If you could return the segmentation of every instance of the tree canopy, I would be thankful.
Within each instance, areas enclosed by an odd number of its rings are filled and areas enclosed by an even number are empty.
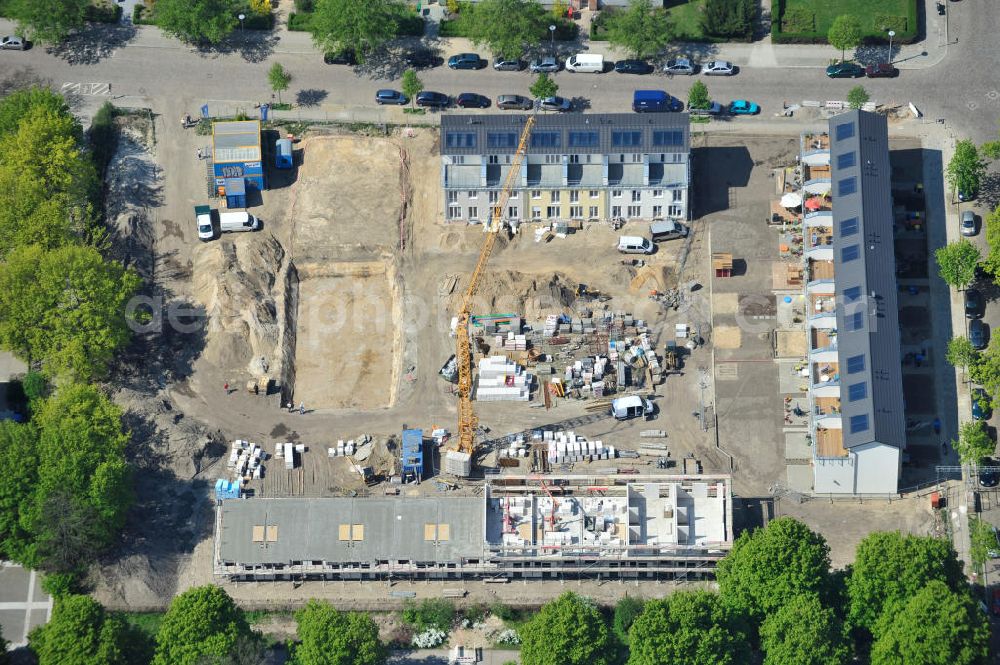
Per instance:
[[[958,440],[952,442],[963,464],[976,464],[993,453],[996,445],[986,430],[982,421],[978,420],[966,421],[960,425]]]
[[[847,618],[851,626],[868,629],[877,639],[887,620],[900,611],[913,596],[928,583],[935,580],[942,582],[950,589],[960,589],[964,584],[961,565],[950,542],[942,539],[890,532],[876,532],[869,535],[858,545],[855,561],[847,581],[848,607]]]
[[[689,91],[688,103],[690,109],[708,109],[711,105],[711,101],[707,87],[702,81],[696,80],[692,85]]]
[[[862,29],[860,21],[855,15],[841,15],[835,19],[828,30],[827,39],[832,46],[842,51],[841,61],[845,59],[845,54],[846,50],[855,48],[861,43],[862,35]]]
[[[617,602],[615,606],[612,626],[615,634],[624,644],[628,644],[628,634],[631,627],[635,620],[643,611],[645,604],[643,601],[633,596],[625,596]]]
[[[57,43],[62,41],[74,30],[83,27],[90,0],[13,0],[7,7],[7,16],[17,22],[17,31],[36,41],[47,43]]]
[[[860,109],[869,101],[870,97],[864,86],[860,85],[855,85],[848,93],[847,100],[851,109]]]
[[[829,594],[830,568],[829,548],[824,538],[810,530],[806,525],[790,517],[781,517],[768,523],[766,527],[750,533],[744,532],[736,541],[730,554],[718,565],[717,576],[720,592],[731,603],[749,616],[760,618],[776,611],[793,598],[804,593],[814,594],[823,599]]]
[[[521,661],[523,665],[610,665],[614,654],[613,643],[607,626],[600,612],[590,601],[571,592],[567,592],[545,606],[519,631],[522,642]]]
[[[988,247],[987,253],[983,265],[984,269],[993,276],[995,282],[1000,276],[1000,206],[990,213],[984,216],[983,221],[984,232]]]
[[[156,650],[152,665],[196,665],[201,657],[220,658],[227,655],[240,640],[253,638],[255,634],[251,630],[243,612],[223,589],[213,585],[206,585],[190,589],[175,598],[165,616],[156,637]]]
[[[268,80],[271,87],[278,95],[279,103],[281,102],[281,92],[287,90],[292,79],[292,77],[279,62],[275,62],[270,69],[268,73]]]
[[[949,185],[964,194],[972,195],[979,191],[981,183],[986,171],[987,161],[980,156],[977,147],[971,140],[966,139],[957,142],[953,155],[946,168],[946,177]]]
[[[157,24],[163,31],[185,42],[196,44],[219,44],[239,25],[238,15],[246,6],[239,0],[157,0],[154,10]]]
[[[315,7],[310,23],[310,30],[314,42],[318,48],[326,52],[354,51],[359,61],[363,61],[366,55],[395,36],[404,6],[397,0],[316,0]]]
[[[633,58],[647,58],[659,54],[668,44],[671,38],[672,27],[662,3],[655,8],[651,0],[630,0],[628,7],[613,13],[606,21],[607,37],[608,42],[623,49]]]
[[[723,602],[717,594],[705,591],[675,592],[665,599],[650,600],[632,625],[629,635],[629,665],[661,665],[665,663],[684,663],[688,665],[739,665],[749,662],[751,653],[745,624],[728,603]]]
[[[369,615],[355,612],[340,612],[327,603],[311,599],[306,606],[295,614],[298,636],[301,642],[295,646],[291,665],[383,665],[388,653],[378,636],[378,627]]]
[[[981,258],[980,248],[964,238],[939,248],[935,252],[939,275],[948,285],[958,289],[963,289],[969,286],[975,279],[976,268]]]
[[[540,72],[530,87],[529,92],[537,99],[542,99],[554,96],[558,93],[559,86],[546,72]]]
[[[0,421],[0,478],[4,478],[0,485],[0,558],[23,561],[30,555],[31,534],[25,526],[29,506],[38,482],[38,435],[36,427],[31,424],[20,424],[10,420]]]
[[[763,665],[785,665],[791,663],[798,665],[842,665],[849,662],[850,653],[846,632],[842,623],[833,610],[823,605],[817,596],[810,594],[801,594],[791,599],[775,612],[764,619],[760,629],[761,645],[765,655]]]
[[[955,367],[973,368],[979,362],[980,356],[980,352],[975,349],[969,339],[964,336],[951,338],[949,341],[946,353],[946,360]]]
[[[125,624],[120,618],[107,614],[102,606],[86,595],[69,595],[60,598],[55,602],[50,621],[30,633],[29,647],[37,655],[39,665],[125,665],[130,662]]]
[[[891,616],[883,633],[871,647],[871,665],[979,665],[989,661],[990,626],[966,588],[955,589],[939,580],[932,580],[913,594],[901,609]]]
[[[424,89],[424,85],[414,69],[407,69],[404,73],[401,80],[401,87],[403,93],[410,101],[412,107],[415,101],[416,95]]]
[[[520,57],[526,49],[539,45],[551,18],[536,0],[482,0],[475,5],[467,5],[462,12],[462,20],[473,43],[486,47],[496,56],[511,59]]]

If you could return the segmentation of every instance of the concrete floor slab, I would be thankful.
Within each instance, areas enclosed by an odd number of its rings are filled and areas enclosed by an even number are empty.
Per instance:
[[[776,353],[779,358],[788,358],[801,359],[808,353],[806,333],[802,330],[796,330],[780,329],[776,331]]]
[[[788,431],[786,430],[784,434],[785,442],[785,459],[788,460],[794,459],[798,460],[805,459],[811,459],[812,455],[812,450],[807,438],[807,432],[803,431]]]
[[[4,603],[13,602],[22,602],[27,598],[28,594],[30,576],[30,572],[19,566],[7,565],[2,565],[0,568],[0,602]]]
[[[794,359],[782,359],[777,362],[778,368],[778,393],[783,395],[788,394],[805,394],[807,390],[807,377],[801,376],[800,372],[797,368],[804,365],[804,361],[801,357]]]
[[[715,347],[721,349],[736,349],[742,347],[742,333],[740,328],[732,326],[716,326],[713,334]]]
[[[738,309],[739,301],[739,294],[735,293],[713,293],[712,300],[713,314],[717,316],[722,315],[735,315]]]
[[[805,296],[800,293],[796,295],[788,294],[776,294],[777,320],[777,327],[784,329],[794,329],[805,330],[804,311],[805,313]]]
[[[805,464],[790,464],[786,466],[786,481],[790,489],[797,492],[806,493],[812,492],[813,486],[813,469],[811,465]]]

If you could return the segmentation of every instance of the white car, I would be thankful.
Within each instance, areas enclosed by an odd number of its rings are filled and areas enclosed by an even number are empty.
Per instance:
[[[15,36],[7,36],[0,37],[0,49],[9,50],[25,50],[26,46],[26,42],[22,38]]]
[[[730,76],[736,73],[736,69],[732,62],[721,60],[717,60],[706,63],[703,67],[703,71],[704,75],[709,76],[715,75],[720,76]]]
[[[672,59],[667,61],[663,68],[663,72],[668,74],[691,75],[695,73],[696,67],[691,60],[684,58],[679,58],[677,59]]]

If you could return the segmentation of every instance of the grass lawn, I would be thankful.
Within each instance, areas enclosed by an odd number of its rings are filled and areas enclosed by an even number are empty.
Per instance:
[[[677,40],[699,40],[704,38],[700,18],[705,0],[681,0],[681,2],[669,6],[667,10],[672,22],[675,26]]]
[[[785,12],[796,7],[805,9],[813,13],[815,20],[815,31],[826,35],[836,17],[846,14],[852,14],[859,17],[864,33],[875,32],[871,26],[872,18],[877,14],[886,14],[903,17],[910,16],[910,7],[914,5],[913,0],[784,0]],[[917,25],[908,25],[908,30],[915,30]]]

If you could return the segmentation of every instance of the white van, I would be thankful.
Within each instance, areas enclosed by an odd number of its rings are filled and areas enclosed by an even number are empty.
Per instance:
[[[617,247],[619,252],[629,254],[652,254],[655,248],[652,242],[646,238],[638,236],[620,236]]]
[[[637,395],[630,396],[616,399],[612,401],[611,411],[613,416],[618,420],[624,420],[636,417],[650,418],[654,413],[654,406],[649,400]]]
[[[600,73],[604,71],[605,64],[603,55],[599,54],[580,53],[572,56],[566,61],[565,66],[566,70],[570,72],[589,73]]]
[[[261,221],[244,211],[242,212],[223,212],[219,214],[220,226],[221,232],[242,232],[259,230],[261,227]]]

